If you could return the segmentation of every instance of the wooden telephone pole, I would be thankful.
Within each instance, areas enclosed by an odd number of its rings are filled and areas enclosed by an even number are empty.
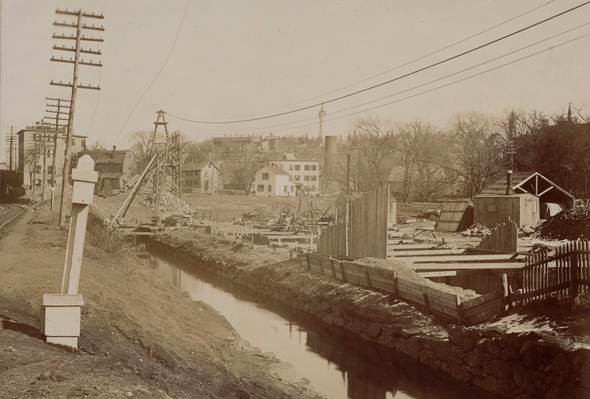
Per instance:
[[[78,69],[80,65],[101,67],[102,63],[86,62],[80,58],[80,54],[101,55],[100,50],[83,49],[81,46],[81,41],[100,42],[104,40],[100,38],[88,38],[81,34],[83,30],[105,31],[103,27],[90,26],[82,23],[83,18],[105,19],[103,15],[88,14],[81,11],[64,11],[57,9],[56,14],[76,17],[76,23],[58,22],[54,22],[54,26],[76,29],[76,35],[53,35],[53,39],[66,40],[75,40],[75,47],[58,46],[54,45],[53,50],[75,52],[75,59],[64,60],[66,59],[52,57],[50,61],[74,64],[73,73],[73,79],[72,83],[50,82],[51,85],[67,87],[71,87],[70,110],[68,119],[66,145],[62,183],[59,220],[60,227],[65,227],[65,220],[66,188],[68,184],[68,180],[71,158],[71,144],[74,128],[74,116],[77,88],[99,90],[101,89],[97,86],[85,85],[78,84]]]
[[[56,114],[53,116],[45,116],[45,119],[49,119],[54,121],[53,126],[54,126],[53,149],[51,171],[51,210],[54,211],[54,204],[55,186],[57,167],[56,162],[58,150],[58,142],[61,138],[65,140],[65,137],[60,137],[60,128],[63,128],[63,133],[67,127],[67,122],[69,119],[70,101],[65,99],[59,98],[46,97],[46,101],[50,101],[45,105],[50,108],[45,111],[50,114]],[[65,121],[65,124],[60,124],[60,121]],[[67,118],[61,118],[62,114]]]

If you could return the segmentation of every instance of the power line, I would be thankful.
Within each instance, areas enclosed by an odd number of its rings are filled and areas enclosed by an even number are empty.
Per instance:
[[[312,97],[287,105],[271,109],[265,112],[271,112],[277,110],[291,107],[303,103],[319,98],[323,98],[324,97],[342,90],[347,89],[361,83],[363,83],[399,69],[417,62],[467,41],[508,23],[533,12],[554,2],[556,0],[551,0],[546,3],[520,14],[477,33],[471,35],[465,38],[415,59],[404,63],[380,73],[340,88]]]
[[[307,106],[298,108],[293,110],[254,118],[224,121],[208,121],[177,117],[179,119],[194,123],[205,124],[232,124],[257,121],[291,114],[319,106],[323,103],[326,104],[354,96],[394,82],[435,67],[466,55],[499,42],[554,19],[571,12],[586,5],[590,4],[590,0],[579,5],[532,24],[508,34],[468,50],[421,68],[386,81],[357,91]]]
[[[343,109],[332,112],[332,115],[370,104],[408,92],[448,78],[476,68],[524,50],[548,41],[586,26],[590,25],[590,22],[588,22],[541,40],[491,59],[458,71],[413,87],[382,97]],[[265,127],[265,129],[287,126],[296,123],[305,122],[318,119],[316,117],[312,117],[292,122],[284,123]],[[252,129],[239,129],[234,131],[252,131]],[[174,115],[167,113],[170,117],[182,120]],[[214,132],[224,132],[219,130],[208,130]]]
[[[182,28],[184,23],[185,18],[190,4],[190,0],[187,0],[186,6],[178,29],[173,43],[169,52],[165,60],[160,69],[155,76],[151,82],[147,87],[136,103],[127,117],[118,134],[115,140],[115,144],[116,144],[130,118],[133,114],[137,107],[150,89],[158,78],[161,73],[167,64],[170,58],[175,47]]]
[[[337,120],[352,116],[369,111],[417,97],[421,95],[429,93],[474,78],[499,69],[552,50],[586,37],[590,36],[590,33],[588,33],[558,44],[552,46],[548,48],[514,60],[480,72],[427,90],[404,97],[400,99],[379,105],[336,117],[328,118],[326,122]],[[312,126],[316,126],[317,123],[310,123],[282,129],[275,129],[271,131],[264,131],[257,133],[260,134],[273,133]],[[344,110],[336,111],[336,113],[346,111],[347,109]]]

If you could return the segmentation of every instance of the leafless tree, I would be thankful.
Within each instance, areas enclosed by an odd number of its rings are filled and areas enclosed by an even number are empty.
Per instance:
[[[493,125],[490,118],[480,113],[473,112],[465,114],[458,114],[453,119],[448,133],[449,143],[449,152],[453,162],[446,167],[459,178],[464,181],[468,189],[470,197],[477,195],[491,180],[497,178],[502,170],[502,157],[501,144],[494,138],[498,135],[493,129]]]

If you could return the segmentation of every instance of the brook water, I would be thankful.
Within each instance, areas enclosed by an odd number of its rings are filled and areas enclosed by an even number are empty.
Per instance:
[[[162,254],[147,252],[144,245],[138,244],[138,255],[144,259],[146,264],[179,289],[188,293],[193,300],[204,302],[219,311],[231,324],[243,339],[264,352],[273,352],[280,361],[292,364],[299,378],[308,378],[317,392],[335,399],[345,398],[356,399],[391,399],[422,398],[435,399],[484,397],[482,393],[441,377],[431,370],[420,366],[413,360],[383,354],[383,350],[372,346],[301,313],[281,305],[263,302],[253,294],[208,274],[203,273],[191,266],[186,266]]]

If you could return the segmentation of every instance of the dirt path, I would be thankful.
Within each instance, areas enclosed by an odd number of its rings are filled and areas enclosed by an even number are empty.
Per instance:
[[[128,397],[151,398],[310,398],[319,396],[308,389],[305,381],[283,382],[272,376],[270,369],[277,364],[277,360],[259,355],[258,350],[244,343],[225,319],[216,311],[203,303],[195,302],[158,278],[152,270],[141,267],[133,255],[110,255],[95,247],[87,246],[83,263],[80,290],[84,297],[80,352],[70,353],[46,344],[39,335],[39,312],[43,293],[59,293],[67,233],[56,226],[54,213],[28,211],[15,225],[0,232],[0,314],[2,321],[0,332],[0,398],[66,398],[83,397],[106,398]]]

